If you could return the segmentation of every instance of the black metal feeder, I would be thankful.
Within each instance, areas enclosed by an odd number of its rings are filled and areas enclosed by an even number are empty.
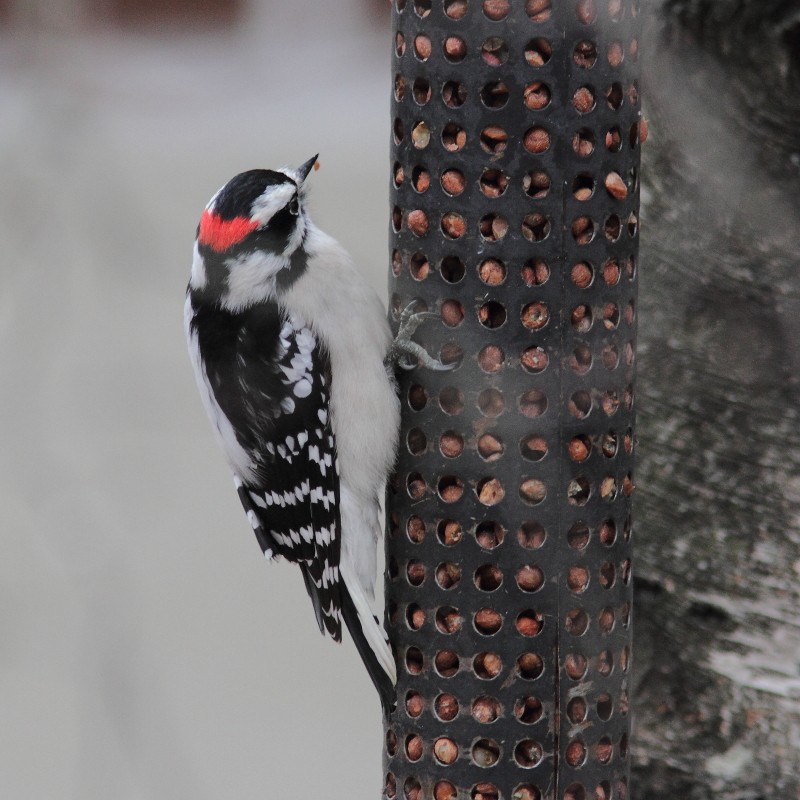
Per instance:
[[[445,373],[419,368],[399,373],[403,418],[400,453],[387,507],[388,626],[398,662],[398,707],[386,724],[384,796],[390,800],[542,800],[623,800],[628,796],[629,676],[631,649],[631,527],[638,222],[639,121],[638,70],[639,6],[637,0],[396,0],[393,6],[391,250],[391,311],[393,322],[412,300],[441,316],[420,328],[416,339],[455,368]]]

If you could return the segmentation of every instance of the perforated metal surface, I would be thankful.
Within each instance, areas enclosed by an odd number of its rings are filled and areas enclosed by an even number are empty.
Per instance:
[[[390,283],[392,315],[417,298],[442,317],[420,329],[419,342],[458,366],[447,374],[418,369],[399,375],[405,425],[395,484],[389,493],[387,551],[389,624],[399,666],[398,708],[386,726],[385,797],[423,798],[621,800],[627,796],[631,588],[630,497],[633,487],[634,365],[638,188],[637,3],[626,0],[504,2],[500,0],[406,0],[393,7],[392,275]]]

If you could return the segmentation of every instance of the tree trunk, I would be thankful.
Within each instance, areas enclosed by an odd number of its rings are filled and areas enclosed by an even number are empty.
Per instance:
[[[797,403],[800,348],[800,292],[797,276],[799,218],[797,196],[800,167],[800,9],[795,2],[728,0],[651,0],[645,44],[645,100],[651,135],[643,150],[639,395],[635,656],[634,787],[635,798],[800,798],[800,521],[800,434]]]

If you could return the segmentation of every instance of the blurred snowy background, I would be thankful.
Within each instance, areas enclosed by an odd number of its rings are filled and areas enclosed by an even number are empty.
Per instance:
[[[296,568],[264,565],[197,397],[182,336],[182,308],[195,226],[207,198],[232,175],[247,168],[297,164],[319,151],[322,169],[313,176],[312,211],[317,222],[343,242],[384,297],[386,280],[389,61],[388,4],[384,1],[174,0],[0,0],[0,231],[2,262],[0,321],[0,797],[18,800],[134,800],[160,798],[376,797],[380,787],[381,726],[379,705],[351,644],[335,647],[319,635]]]

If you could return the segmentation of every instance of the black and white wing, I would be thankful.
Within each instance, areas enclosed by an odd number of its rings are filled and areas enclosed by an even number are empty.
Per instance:
[[[196,334],[201,366],[212,407],[209,411],[234,470],[238,493],[264,554],[269,558],[282,557],[300,566],[321,629],[340,641],[342,624],[339,561],[340,553],[339,478],[337,470],[335,440],[330,421],[329,359],[308,325],[287,316],[275,303],[267,303],[234,315],[218,309],[196,311],[191,328]],[[214,319],[203,319],[203,314],[213,314]]]

